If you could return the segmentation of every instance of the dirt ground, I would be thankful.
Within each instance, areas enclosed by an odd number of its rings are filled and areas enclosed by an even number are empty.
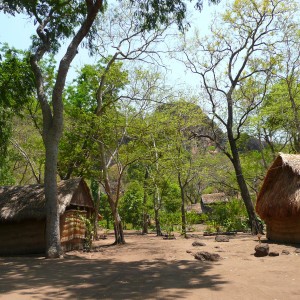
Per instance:
[[[214,237],[205,237],[200,233],[193,233],[190,238],[184,239],[177,234],[175,240],[166,240],[153,234],[143,235],[133,231],[125,233],[126,244],[121,246],[110,246],[114,240],[113,235],[109,234],[107,239],[98,241],[94,244],[96,248],[95,252],[86,253],[77,251],[69,252],[63,259],[47,260],[40,256],[24,257],[10,257],[0,258],[0,299],[152,299],[256,299],[269,299],[276,300],[300,299],[300,253],[295,252],[300,246],[269,243],[270,251],[276,251],[281,254],[276,257],[268,257],[260,258],[254,257],[254,247],[259,243],[256,237],[245,234],[240,234],[230,237],[230,242],[216,242]],[[195,259],[189,250],[193,253],[200,251],[206,251],[221,254],[222,260],[215,262],[200,261]],[[205,246],[192,247],[194,241],[205,242]],[[287,250],[291,253],[287,255],[282,254],[282,250]],[[267,240],[263,237],[262,242],[266,244]]]

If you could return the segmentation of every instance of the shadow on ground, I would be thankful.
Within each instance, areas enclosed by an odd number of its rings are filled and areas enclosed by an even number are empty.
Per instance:
[[[108,259],[85,259],[73,256],[58,260],[47,260],[37,257],[26,257],[0,258],[0,297],[12,293],[17,293],[22,296],[32,299],[115,299],[159,299],[163,294],[163,299],[174,299],[187,298],[191,290],[206,288],[219,291],[226,282],[218,275],[208,275],[207,272],[216,264],[196,261],[168,261],[160,260],[150,261],[144,260],[136,262],[118,262]]]

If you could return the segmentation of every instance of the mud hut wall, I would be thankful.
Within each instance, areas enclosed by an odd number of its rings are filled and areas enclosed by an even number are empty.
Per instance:
[[[266,220],[267,230],[267,238],[270,240],[279,242],[292,243],[300,243],[300,216],[293,216],[295,217],[281,218],[273,218]]]
[[[27,221],[15,222],[6,222],[0,224],[0,254],[3,255],[28,254],[41,253],[45,252],[45,220],[25,220]]]

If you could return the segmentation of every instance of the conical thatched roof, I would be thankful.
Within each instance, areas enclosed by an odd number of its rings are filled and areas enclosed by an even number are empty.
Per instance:
[[[44,187],[43,185],[28,185],[24,186],[18,186],[0,187],[0,221],[13,221],[11,220],[19,221],[27,219],[41,219],[45,218],[46,214],[45,204]],[[59,212],[61,214],[65,213],[66,207],[70,204],[73,197],[81,184],[88,193],[90,198],[90,193],[85,181],[81,178],[77,178],[58,182],[58,190]]]
[[[280,153],[271,166],[268,171],[257,199],[256,210],[261,217],[265,219],[272,217],[288,217],[300,213],[300,155],[292,154],[286,154]]]

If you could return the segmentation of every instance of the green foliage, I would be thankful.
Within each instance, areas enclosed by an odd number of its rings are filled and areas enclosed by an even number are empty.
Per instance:
[[[3,0],[0,5],[0,10],[13,15],[20,13],[27,14],[29,17],[34,19],[35,24],[37,23],[43,26],[43,35],[44,33],[43,41],[44,43],[46,39],[50,44],[48,51],[52,53],[56,53],[60,47],[60,43],[64,40],[74,35],[74,29],[81,25],[85,18],[87,10],[87,1],[78,1],[50,0],[44,1],[18,0],[17,1]],[[96,30],[93,27],[87,35],[87,43],[90,47]],[[40,44],[40,41],[37,36],[33,36],[33,48],[37,48]]]
[[[134,229],[135,228],[140,228],[142,221],[143,195],[143,189],[138,182],[132,182],[127,188],[127,190],[124,195],[120,200],[119,207],[119,212],[121,216],[123,221],[126,223],[131,223]]]
[[[169,213],[174,213],[177,211],[179,211],[181,206],[180,189],[177,183],[172,182],[168,181],[164,181],[161,188],[162,190],[162,194],[161,194],[163,202],[163,206],[166,212]]]
[[[205,214],[198,214],[197,212],[193,211],[188,211],[190,212],[186,212],[186,219],[187,225],[191,226],[192,225],[203,223],[204,220],[206,220],[206,218],[203,218],[203,215]]]
[[[99,221],[99,226],[104,228],[109,229],[113,228],[113,219],[112,214],[108,200],[107,194],[101,193],[100,199],[100,203],[99,212],[103,218],[104,219]]]
[[[214,206],[211,211],[208,215],[208,220],[206,223],[208,226],[208,231],[243,231],[250,228],[249,227],[247,213],[244,205],[241,200],[234,199],[226,203],[221,203]]]
[[[83,221],[84,221],[86,230],[86,234],[85,238],[84,249],[89,250],[92,248],[92,243],[94,235],[94,227],[93,223],[90,218],[85,218],[81,216]]]
[[[150,30],[157,27],[159,23],[160,24],[168,24],[175,21],[179,28],[179,29],[183,30],[187,24],[184,26],[184,21],[186,14],[186,5],[185,1],[179,0],[171,1],[167,0],[157,1],[156,0],[150,1],[141,1],[143,0],[135,1],[131,0],[131,2],[138,3],[139,6],[136,12],[136,16],[139,18],[141,23],[144,30]],[[195,7],[201,11],[203,4],[203,0],[196,0]],[[219,3],[221,0],[209,0],[209,3]]]
[[[4,183],[6,180],[6,171],[9,167],[8,146],[12,131],[12,126],[13,116],[16,115],[21,116],[24,106],[33,98],[35,85],[29,62],[29,57],[27,53],[13,48],[9,48],[8,45],[4,45],[0,50],[0,142],[0,181]]]
[[[181,224],[181,213],[179,212],[170,213],[165,211],[162,211],[160,214],[160,221],[161,227],[163,231],[166,231],[166,233],[169,237],[173,232],[174,230],[174,226]]]

